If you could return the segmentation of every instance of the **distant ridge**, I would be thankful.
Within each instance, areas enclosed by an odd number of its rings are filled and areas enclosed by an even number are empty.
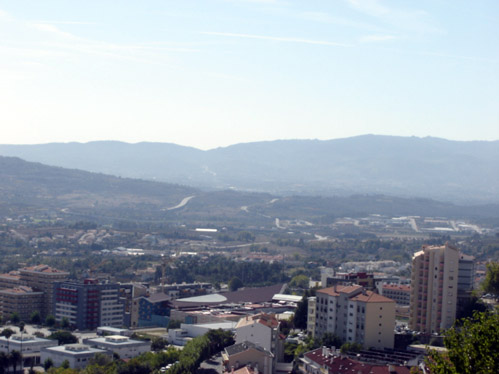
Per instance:
[[[160,225],[171,223],[177,226],[184,224],[201,227],[223,226],[240,227],[277,227],[276,218],[287,220],[305,220],[322,224],[334,222],[335,217],[364,217],[370,214],[379,214],[391,216],[410,215],[436,217],[442,216],[456,219],[491,220],[496,221],[499,217],[499,204],[461,206],[428,199],[411,199],[375,194],[360,194],[349,196],[278,196],[265,193],[255,193],[231,190],[202,191],[186,186],[118,177],[72,169],[44,165],[39,163],[28,162],[18,158],[0,156],[0,218],[15,218],[24,217],[41,221],[62,220],[69,222],[87,220],[106,224],[120,222]]]
[[[161,181],[208,189],[224,189],[228,188],[288,195],[318,195],[385,194],[406,197],[421,197],[461,203],[478,203],[499,202],[499,141],[454,141],[429,137],[424,138],[371,135],[331,140],[281,140],[238,144],[206,151],[169,143],[138,143],[134,144],[112,141],[104,141],[85,143],[53,143],[38,145],[0,145],[0,155],[20,157],[25,160],[68,168],[85,170],[125,177]]]

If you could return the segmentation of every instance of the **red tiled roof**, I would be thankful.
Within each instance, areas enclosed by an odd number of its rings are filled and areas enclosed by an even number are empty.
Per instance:
[[[27,271],[43,273],[68,273],[51,267],[47,265],[34,265],[36,266],[26,267],[21,269],[21,271]]]
[[[344,357],[336,357],[330,356],[326,357],[322,355],[322,347],[315,350],[307,353],[306,352],[305,357],[321,366],[327,366],[329,372],[337,374],[396,374],[410,374],[409,368],[401,366],[389,365],[375,365],[363,363]],[[389,371],[391,367],[392,371]]]
[[[395,301],[391,299],[371,291],[366,291],[365,294],[361,293],[351,298],[351,300],[355,301],[370,302],[374,302],[378,303],[382,302],[389,303],[395,303]]]
[[[348,285],[346,286],[342,285],[339,285],[335,286],[323,289],[317,291],[317,293],[324,293],[331,296],[339,296],[340,293],[346,293],[348,294],[356,291],[362,288],[362,286],[358,285]]]

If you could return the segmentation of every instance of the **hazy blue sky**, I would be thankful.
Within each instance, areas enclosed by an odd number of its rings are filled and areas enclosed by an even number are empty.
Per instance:
[[[131,1],[115,0],[56,1],[52,0],[0,0],[0,97],[1,143],[39,143],[59,141],[121,140],[130,142],[147,141],[173,142],[205,149],[242,142],[290,138],[330,139],[370,133],[399,135],[434,136],[460,140],[499,140],[499,0],[456,1],[308,0],[296,1],[274,0]]]

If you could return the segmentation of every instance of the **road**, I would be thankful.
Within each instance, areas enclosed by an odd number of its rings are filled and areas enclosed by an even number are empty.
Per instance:
[[[198,370],[198,373],[201,372],[204,374],[210,374],[223,373],[222,358],[220,353],[219,353],[209,359],[202,362],[200,366],[200,370]]]
[[[165,209],[168,210],[173,210],[181,208],[187,204],[191,199],[195,197],[195,195],[191,196],[189,196],[184,198],[180,203],[175,206],[167,208]]]

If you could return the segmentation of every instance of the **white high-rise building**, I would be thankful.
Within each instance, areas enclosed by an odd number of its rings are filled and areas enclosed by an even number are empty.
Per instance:
[[[447,243],[443,246],[423,246],[422,250],[414,254],[412,262],[411,296],[410,305],[410,317],[409,324],[411,329],[428,334],[440,332],[453,326],[456,316],[456,310],[458,291],[459,268],[460,256],[459,249]]]

